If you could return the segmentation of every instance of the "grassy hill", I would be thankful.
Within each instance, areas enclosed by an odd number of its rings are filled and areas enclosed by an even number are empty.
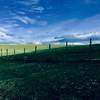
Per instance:
[[[34,52],[35,50],[35,46],[37,46],[37,50],[40,51],[41,50],[45,50],[49,48],[49,45],[45,44],[46,45],[42,45],[28,44],[18,44],[14,45],[0,45],[0,56],[1,54],[1,48],[2,50],[2,56],[6,56],[6,51],[8,48],[8,55],[13,55],[14,54],[14,50],[15,48],[15,52],[16,54],[20,54],[24,53],[24,49],[25,47],[25,51],[26,53],[30,52]],[[59,45],[52,44],[52,48],[55,48],[64,47],[64,45],[61,45],[57,44]]]
[[[80,60],[89,59],[89,46],[68,46],[67,48],[63,47],[59,48],[55,48],[50,50],[46,49],[44,50],[40,50],[36,53],[33,52],[25,54],[19,54],[6,57],[1,57],[0,60],[0,100],[99,100],[100,98],[99,93],[100,95],[100,63],[80,62]],[[100,49],[100,45],[93,45],[92,52],[92,58],[95,59],[99,59],[100,57],[100,52],[99,54]],[[78,63],[74,62],[73,63],[69,62],[66,62],[70,60],[73,61],[79,61]],[[27,59],[32,59],[31,60],[31,62],[27,62]],[[39,61],[37,62],[34,61]]]

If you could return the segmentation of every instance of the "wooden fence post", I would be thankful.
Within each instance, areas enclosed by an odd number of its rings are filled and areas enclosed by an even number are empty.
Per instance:
[[[1,58],[2,56],[2,47],[1,49]]]
[[[14,56],[16,53],[14,48],[14,50]]]
[[[25,47],[24,50],[24,56],[26,52],[26,51]]]
[[[66,47],[68,47],[68,42],[66,40]]]
[[[92,58],[92,38],[90,38],[89,50],[89,57],[91,61]]]
[[[35,54],[37,51],[37,46],[35,46]]]
[[[6,49],[6,56],[8,56],[8,49]]]
[[[49,50],[51,50],[51,44],[49,44]]]

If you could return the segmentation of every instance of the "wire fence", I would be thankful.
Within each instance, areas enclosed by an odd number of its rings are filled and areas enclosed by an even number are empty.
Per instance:
[[[49,50],[62,47],[65,47],[65,45],[61,45],[57,44],[59,45],[55,44],[47,44],[43,45],[30,45],[28,48],[27,45],[23,45],[21,46],[20,44],[20,48],[18,44],[17,46],[15,45],[5,45],[7,46],[3,45],[3,47],[1,44],[0,51],[0,55],[1,57],[6,56],[14,55],[21,54],[34,53],[38,53],[40,51],[45,50]]]
[[[99,53],[100,47],[96,48],[98,47],[94,45],[96,44],[93,44],[93,39],[92,41],[91,37],[88,43],[88,46],[87,44],[84,50],[84,48],[80,49],[81,46],[77,48],[76,49],[77,49],[76,52],[74,52],[75,50],[72,50],[74,49],[76,48],[74,48],[70,49],[72,47],[70,46],[69,45],[67,40],[64,45],[49,44],[43,47],[44,46],[38,45],[36,45],[32,46],[31,44],[31,51],[29,46],[28,48],[27,46],[23,48],[24,47],[19,48],[15,46],[15,48],[11,48],[11,47],[9,48],[5,47],[7,48],[2,48],[0,49],[0,53],[1,57],[0,58],[4,57],[8,59],[7,57],[10,57],[12,54],[13,56],[18,54],[22,54],[24,58],[22,59],[27,60],[28,60],[30,59],[26,56],[28,52],[29,53],[31,54],[31,57],[39,59],[37,58],[39,57],[33,57],[33,54],[38,54],[39,52],[39,51],[43,50],[47,50],[51,51],[55,48],[61,48],[59,47],[66,48],[64,52],[66,53],[64,54],[63,52],[64,59],[62,56],[61,60],[68,58],[71,59],[75,59],[79,58],[79,60],[82,59],[88,59],[90,60],[99,58]],[[43,55],[42,60],[45,59]],[[57,54],[55,55],[54,56],[54,57],[58,55]],[[51,57],[50,59],[52,60],[53,58]],[[51,55],[46,55],[49,56]],[[59,58],[54,58],[57,59]],[[81,53],[80,51],[81,49]],[[46,58],[48,58],[47,56]],[[60,61],[59,59],[58,61]]]

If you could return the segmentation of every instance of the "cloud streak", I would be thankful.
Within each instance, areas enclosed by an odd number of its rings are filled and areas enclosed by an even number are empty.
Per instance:
[[[25,44],[26,43],[34,42],[41,43],[39,42],[61,41],[67,41],[65,40],[72,41],[81,41],[81,42],[86,40],[90,38],[91,37],[99,41],[100,35],[100,13],[96,12],[99,8],[96,2],[99,0],[84,0],[81,2],[78,1],[80,0],[75,0],[77,1],[74,5],[74,0],[66,1],[68,0],[62,0],[62,2],[59,0],[42,0],[17,0],[16,2],[16,0],[12,2],[6,2],[2,5],[5,7],[1,7],[1,13],[0,11],[1,16],[0,25],[0,34],[2,42],[4,41],[5,42],[11,39],[21,43],[23,40]],[[79,9],[80,5],[83,5],[82,8]],[[0,1],[1,4],[6,0],[2,1]],[[88,10],[84,11],[85,7]],[[92,5],[94,9],[91,8]],[[94,8],[94,5],[95,6],[97,7]],[[87,12],[86,14],[83,12]],[[92,15],[89,13],[93,13]],[[75,4],[78,3],[80,4]],[[94,4],[95,2],[95,5],[92,4]],[[76,9],[71,9],[74,8]],[[89,16],[84,16],[87,15]],[[12,0],[8,0],[10,1]]]

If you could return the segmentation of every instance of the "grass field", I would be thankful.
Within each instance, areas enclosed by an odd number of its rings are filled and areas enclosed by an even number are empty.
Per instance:
[[[71,63],[64,63],[68,60],[74,60],[72,61],[83,59],[89,59],[89,46],[72,46],[55,48],[50,50],[46,49],[42,46],[41,47],[37,53],[32,52],[30,49],[31,53],[23,54],[19,54],[10,56],[9,55],[7,60],[1,58],[0,59],[0,100],[100,100],[100,63],[85,62]],[[95,59],[99,59],[100,57],[100,45],[93,45],[92,48],[92,58]],[[28,59],[50,61],[52,62],[47,63],[49,62],[33,62],[29,63],[22,61],[17,61],[17,59],[24,59],[25,55]],[[5,48],[7,48],[6,47],[10,49],[11,48],[8,44],[8,46],[0,46]],[[13,58],[16,60],[12,61],[8,60],[9,58]],[[34,49],[34,46],[24,46],[29,48],[33,47]],[[18,48],[24,48],[22,45],[17,47]],[[51,63],[53,62],[52,61],[56,61],[55,63]]]
[[[9,55],[13,55],[14,53],[14,48],[17,55],[18,54],[24,53],[24,47],[26,50],[25,49],[26,53],[30,52],[34,52],[35,50],[35,46],[37,46],[37,51],[44,50],[48,49],[49,47],[49,45],[45,44],[46,45],[41,45],[27,44],[23,45],[19,44],[17,45],[0,45],[0,56],[1,54],[1,48],[2,50],[2,56],[5,56],[6,55],[6,51],[8,48],[8,53]],[[59,45],[52,44],[52,46],[50,47],[55,48],[64,47],[64,44],[61,45],[57,44]]]

